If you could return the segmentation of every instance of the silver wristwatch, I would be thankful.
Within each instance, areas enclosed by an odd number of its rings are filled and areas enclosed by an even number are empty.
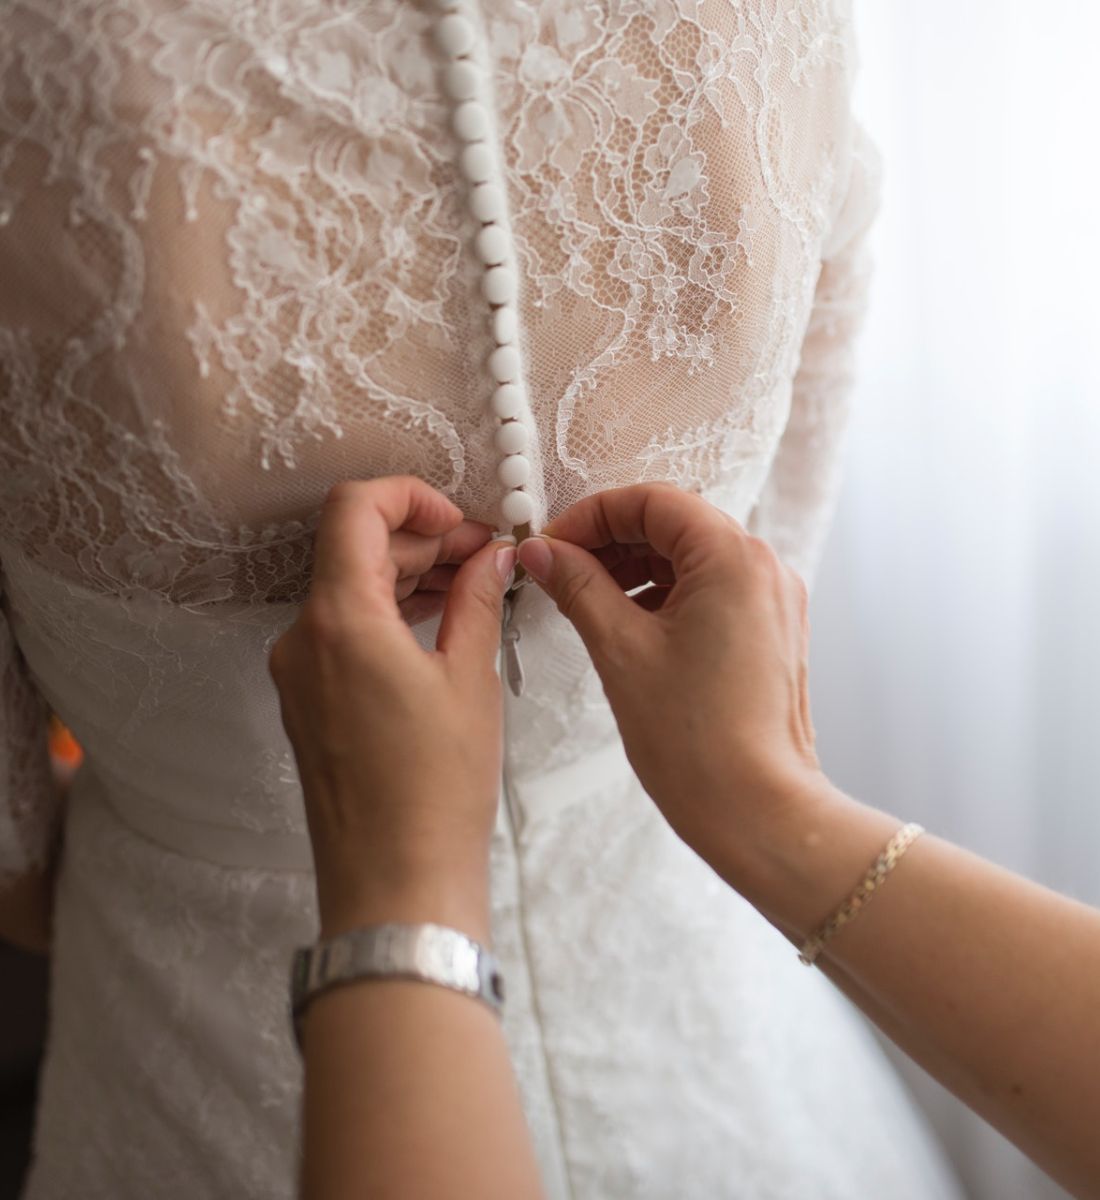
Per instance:
[[[433,924],[388,924],[350,931],[295,952],[291,981],[291,1011],[295,1036],[300,1048],[302,1016],[312,997],[330,987],[367,978],[406,978],[437,984],[482,1000],[499,1014],[504,998],[503,981],[496,958],[478,943],[456,930]]]

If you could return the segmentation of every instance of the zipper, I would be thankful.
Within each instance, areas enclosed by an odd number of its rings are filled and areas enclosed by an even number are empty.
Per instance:
[[[509,918],[515,925],[518,942],[517,951],[519,966],[526,976],[530,1018],[534,1026],[534,1047],[542,1070],[531,1079],[531,1091],[539,1093],[553,1131],[542,1143],[550,1153],[542,1165],[548,1194],[563,1200],[574,1200],[575,1195],[564,1145],[562,1103],[554,1085],[546,1039],[546,1022],[539,999],[539,984],[534,968],[528,899],[521,844],[526,824],[521,803],[511,781],[506,760],[502,765],[501,777],[503,806],[511,852],[517,900]]]
[[[523,581],[511,587],[504,597],[503,604],[503,616],[501,636],[501,645],[504,677],[512,693],[517,697],[523,695],[525,680],[524,669],[519,649],[520,633],[515,621],[515,609],[517,597]]]
[[[523,695],[525,680],[524,670],[519,650],[520,632],[515,621],[515,609],[519,592],[523,586],[531,582],[521,565],[517,563],[507,581],[502,604],[501,647],[501,674],[515,697]],[[518,526],[514,533],[497,533],[493,539],[516,546],[522,537],[529,535],[530,529],[529,525]]]
[[[573,1200],[574,1193],[564,1146],[561,1102],[554,1087],[546,1043],[544,1018],[538,1002],[538,987],[533,967],[521,844],[526,825],[525,812],[510,777],[507,749],[508,739],[508,706],[505,706],[505,751],[501,764],[502,807],[505,814],[512,853],[518,902],[514,912],[519,937],[522,966],[527,976],[532,1016],[536,1031],[536,1042],[542,1066],[542,1085],[545,1089],[546,1105],[552,1115],[554,1156],[544,1167],[550,1167],[551,1194],[566,1200]],[[515,619],[515,609],[522,589],[533,581],[518,565],[515,574],[506,590],[503,600],[501,634],[502,675],[515,697],[522,695],[524,688],[524,670],[519,648],[520,632]]]
[[[524,690],[525,676],[519,648],[520,632],[515,620],[515,609],[520,588],[524,580],[517,582],[512,578],[503,598],[501,636],[501,675],[515,697],[521,696]],[[519,837],[524,823],[522,811],[513,796],[508,783],[506,760],[508,755],[505,751],[505,760],[502,764],[502,782],[506,807],[508,811],[514,839]]]

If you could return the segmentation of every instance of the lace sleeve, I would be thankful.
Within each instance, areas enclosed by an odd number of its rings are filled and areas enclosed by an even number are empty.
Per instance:
[[[865,313],[870,270],[865,238],[878,208],[880,165],[876,149],[858,126],[853,146],[852,167],[845,197],[826,242],[812,310],[802,345],[799,367],[794,380],[790,416],[765,488],[749,523],[751,532],[769,541],[781,557],[812,584],[839,492],[842,443],[847,424],[853,376],[854,343]]]
[[[33,683],[10,627],[0,578],[0,887],[36,868],[45,866],[50,853],[60,811],[59,792],[51,771],[48,749],[48,709]]]

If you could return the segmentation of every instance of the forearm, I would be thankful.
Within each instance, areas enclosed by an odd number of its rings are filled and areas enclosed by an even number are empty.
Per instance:
[[[927,835],[911,848],[860,916],[828,943],[819,964],[910,1055],[1070,1189],[1095,1197],[1100,1170],[1094,1115],[1100,1111],[1100,1021],[1100,914]],[[831,790],[791,810],[790,817],[758,839],[740,839],[728,858],[727,878],[797,944],[845,899],[900,823]]]
[[[500,1021],[482,1002],[442,987],[416,982],[371,980],[331,989],[312,1000],[304,1021],[305,1089],[303,1188],[304,1200],[341,1200],[345,1198],[455,1200],[476,1196],[492,1200],[534,1200],[543,1194]],[[432,921],[453,927],[486,944],[490,938],[486,887],[476,871],[469,882],[438,877],[360,888],[352,904],[326,913],[322,933],[329,938],[347,929],[393,921],[414,923]]]
[[[500,1021],[481,1002],[436,986],[411,982],[371,981],[331,990],[314,1001],[305,1027],[306,1068],[303,1193],[306,1200],[340,1200],[344,1198],[462,1200],[475,1196],[493,1200],[534,1200],[542,1195]]]

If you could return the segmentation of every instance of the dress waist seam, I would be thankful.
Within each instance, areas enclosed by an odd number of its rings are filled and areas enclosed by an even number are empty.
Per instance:
[[[237,827],[188,820],[149,803],[146,799],[111,789],[105,780],[86,765],[74,777],[71,803],[100,803],[131,833],[155,845],[166,853],[224,868],[312,874],[314,869],[310,842],[306,833],[253,831]]]

